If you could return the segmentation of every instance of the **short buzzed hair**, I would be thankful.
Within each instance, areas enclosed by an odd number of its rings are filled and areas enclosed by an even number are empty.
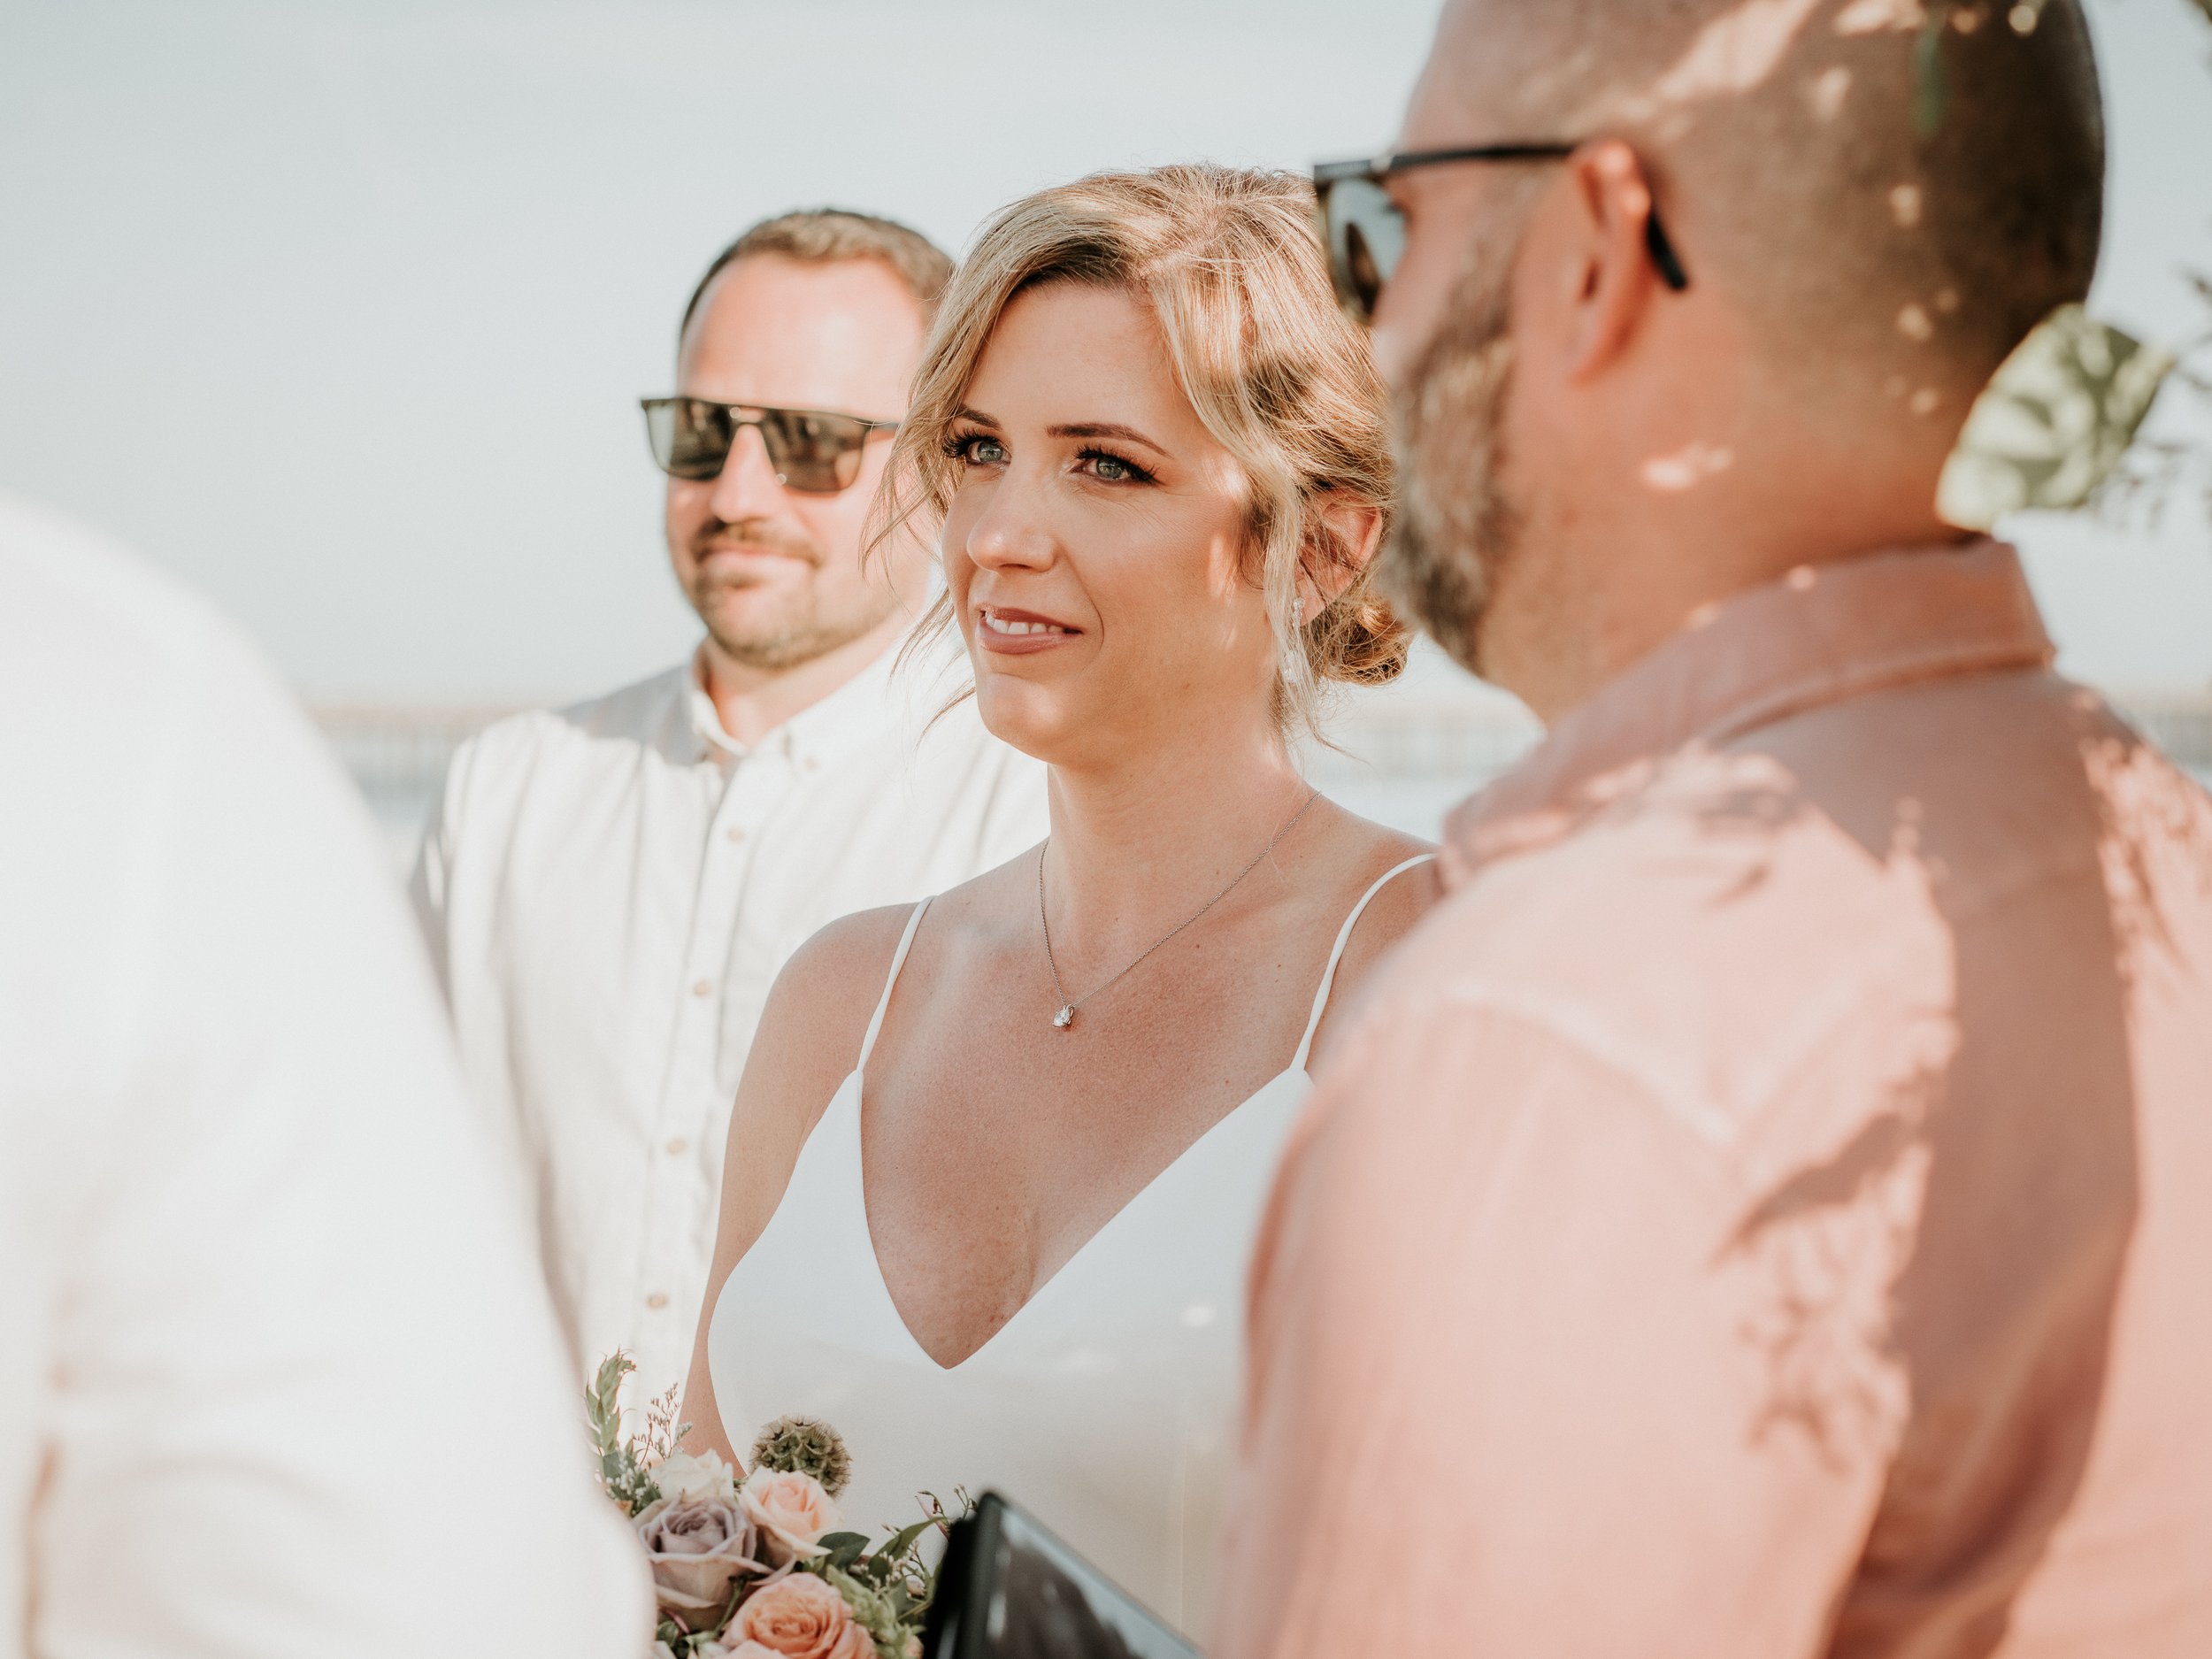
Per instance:
[[[919,232],[891,219],[844,209],[822,208],[789,211],[764,219],[745,231],[716,257],[694,289],[680,325],[679,341],[684,336],[710,284],[724,269],[742,257],[773,255],[809,265],[853,260],[872,260],[889,267],[904,282],[921,307],[926,326],[932,319],[953,270],[952,259]]]
[[[1692,280],[1717,280],[1793,358],[1931,411],[1939,402],[1958,414],[2016,344],[2056,306],[2085,298],[2096,268],[2103,214],[2104,126],[2091,39],[2078,0],[1476,0],[1446,20],[1444,46],[1469,77],[1469,115],[1484,127],[1459,142],[1617,133],[1642,149]]]

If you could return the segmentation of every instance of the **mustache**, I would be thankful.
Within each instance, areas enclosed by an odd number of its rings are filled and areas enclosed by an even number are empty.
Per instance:
[[[718,550],[760,551],[795,558],[818,568],[826,561],[824,550],[813,538],[796,529],[764,518],[751,518],[731,522],[710,517],[690,538],[690,549],[695,557],[702,559]]]

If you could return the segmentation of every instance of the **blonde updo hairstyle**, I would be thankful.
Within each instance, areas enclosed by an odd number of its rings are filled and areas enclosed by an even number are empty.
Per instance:
[[[877,544],[912,521],[942,523],[957,479],[946,442],[997,320],[1018,294],[1057,281],[1125,290],[1149,303],[1179,382],[1202,422],[1240,465],[1249,488],[1248,575],[1265,594],[1278,645],[1273,710],[1279,726],[1314,731],[1323,681],[1376,684],[1395,678],[1405,663],[1409,636],[1372,588],[1363,558],[1323,518],[1329,501],[1363,504],[1387,517],[1394,472],[1380,386],[1365,335],[1338,307],[1313,224],[1311,185],[1294,173],[1186,164],[1138,173],[1100,173],[1019,200],[993,219],[946,288],[879,496]],[[1311,622],[1302,624],[1297,578],[1302,568],[1324,593],[1339,588]],[[941,595],[926,625],[938,633],[952,622],[951,600]]]

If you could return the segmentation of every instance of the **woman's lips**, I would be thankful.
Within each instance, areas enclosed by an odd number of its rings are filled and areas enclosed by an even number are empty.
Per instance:
[[[1035,613],[1016,609],[985,606],[978,610],[976,636],[985,649],[999,655],[1023,655],[1048,650],[1076,636],[1080,631]]]

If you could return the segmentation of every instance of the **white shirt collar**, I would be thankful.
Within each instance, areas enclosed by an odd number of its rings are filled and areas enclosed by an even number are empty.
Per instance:
[[[705,663],[703,642],[683,676],[684,701],[689,731],[698,746],[695,760],[716,758],[735,764],[757,749],[780,749],[793,764],[810,769],[826,766],[885,730],[887,723],[903,715],[906,700],[897,695],[892,675],[902,653],[899,644],[886,649],[848,681],[771,731],[756,745],[748,746],[727,733],[704,683]]]

